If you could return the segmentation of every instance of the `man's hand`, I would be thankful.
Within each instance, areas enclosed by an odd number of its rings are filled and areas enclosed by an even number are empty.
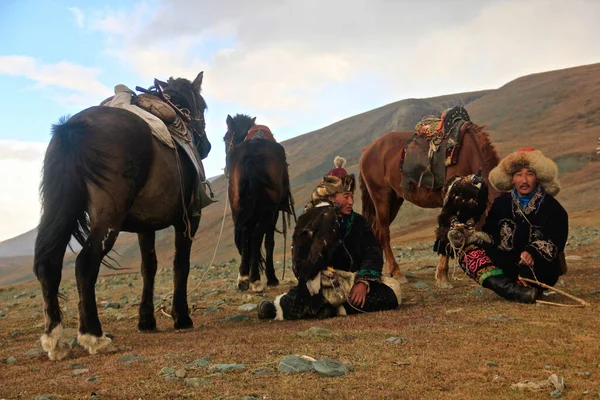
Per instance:
[[[349,302],[353,305],[362,309],[364,306],[367,294],[367,285],[363,282],[356,282],[352,288],[349,295]]]
[[[520,264],[525,265],[531,267],[533,267],[534,263],[534,259],[532,255],[528,252],[527,251],[523,251],[520,256]]]

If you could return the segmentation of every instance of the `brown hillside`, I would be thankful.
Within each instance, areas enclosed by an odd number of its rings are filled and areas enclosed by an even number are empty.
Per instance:
[[[331,168],[333,159],[338,153],[347,158],[349,170],[356,173],[361,149],[378,137],[392,130],[411,130],[422,117],[429,114],[438,114],[444,109],[457,104],[465,105],[475,123],[486,125],[501,156],[520,147],[537,147],[559,163],[563,190],[559,197],[569,212],[580,212],[599,208],[600,188],[600,162],[594,151],[600,132],[600,64],[573,68],[531,75],[517,79],[495,90],[458,94],[426,99],[407,99],[372,110],[289,140],[282,143],[289,154],[290,171],[297,212],[301,212],[303,206],[320,177]],[[211,261],[219,236],[224,208],[226,180],[222,177],[213,182],[214,193],[220,201],[204,210],[199,233],[192,250],[192,264],[205,264]],[[430,240],[438,210],[425,210],[405,203],[392,229],[393,243],[397,245],[407,237]],[[122,257],[115,257],[123,267],[138,268],[139,256],[135,235],[122,233],[115,248]],[[233,243],[231,216],[228,212],[216,259],[217,263],[239,257]],[[157,252],[161,268],[170,268],[173,252],[172,231],[167,230],[157,234]],[[278,234],[275,251],[281,255],[283,242]],[[0,278],[0,284],[11,283],[16,276],[13,270],[9,279]],[[361,211],[360,193],[356,194],[356,210]],[[23,275],[31,273],[30,262],[23,266]],[[5,264],[0,260],[0,269]]]

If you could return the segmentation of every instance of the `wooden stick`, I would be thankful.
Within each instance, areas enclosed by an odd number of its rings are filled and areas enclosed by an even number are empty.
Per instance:
[[[562,307],[581,308],[585,307],[587,305],[581,304],[565,304],[553,302],[546,301],[540,300],[536,300],[536,303],[548,305],[550,305]]]
[[[569,294],[563,291],[551,286],[538,281],[532,280],[528,278],[520,277],[518,278],[523,282],[534,284],[542,287],[548,289],[555,291],[555,292],[573,300],[577,302],[583,306],[589,306],[589,303],[575,296]]]

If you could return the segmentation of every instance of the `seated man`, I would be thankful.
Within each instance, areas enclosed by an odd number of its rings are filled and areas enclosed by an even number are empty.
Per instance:
[[[355,182],[354,174],[341,178],[326,175],[312,194],[311,201],[306,205],[304,214],[299,217],[294,233],[293,245],[294,272],[299,280],[298,284],[287,293],[277,297],[274,302],[264,301],[259,306],[258,313],[260,319],[297,319],[310,317],[323,318],[337,315],[395,309],[400,301],[400,287],[398,282],[391,278],[382,279],[381,274],[383,263],[382,250],[365,218],[353,211]],[[331,296],[327,296],[324,292],[329,281],[334,281],[342,276],[351,276],[351,284],[339,304],[332,304]],[[319,212],[320,207],[325,207],[332,212],[332,218],[326,218],[324,213]],[[333,239],[318,242],[328,232],[333,232]],[[320,233],[315,233],[316,229],[308,228],[320,224]],[[309,250],[318,248],[317,254],[313,251]],[[336,270],[340,271],[337,277]]]
[[[461,265],[469,275],[483,286],[492,290],[506,299],[524,303],[534,303],[541,293],[539,287],[526,287],[518,280],[519,276],[524,277],[554,286],[560,275],[565,274],[564,251],[568,234],[568,216],[565,210],[553,196],[559,192],[560,188],[556,178],[558,170],[556,164],[540,152],[532,149],[522,149],[507,156],[489,173],[489,182],[500,191],[507,192],[496,198],[490,210],[482,229],[485,240],[492,245],[470,245],[465,248],[465,256],[461,258]]]

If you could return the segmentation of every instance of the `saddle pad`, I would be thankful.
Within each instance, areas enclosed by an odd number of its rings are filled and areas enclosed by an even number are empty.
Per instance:
[[[272,133],[268,127],[263,125],[255,125],[249,130],[247,135],[244,140],[245,141],[256,139],[266,139],[271,141],[276,142],[276,141]]]
[[[131,93],[134,93],[124,85],[117,85],[115,88],[115,96],[100,104],[103,106],[122,108],[135,114],[142,118],[150,127],[153,135],[164,144],[171,148],[175,148],[175,144],[167,127],[163,121],[157,117],[135,105],[131,105]]]

